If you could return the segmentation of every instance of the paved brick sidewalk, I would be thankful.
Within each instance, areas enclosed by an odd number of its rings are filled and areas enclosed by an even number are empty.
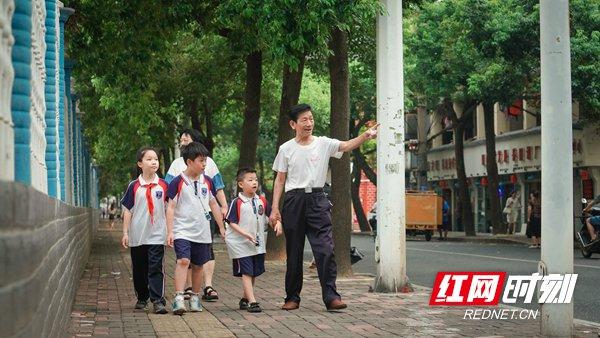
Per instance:
[[[223,245],[216,245],[217,269],[213,285],[220,293],[220,301],[212,303],[203,303],[205,311],[201,313],[188,313],[183,316],[148,314],[144,311],[134,311],[135,298],[131,278],[129,252],[119,247],[120,231],[101,228],[97,234],[91,256],[80,282],[72,312],[72,318],[69,333],[73,336],[118,336],[137,337],[141,336],[184,337],[281,336],[323,337],[328,336],[358,337],[363,336],[437,336],[447,337],[478,336],[530,337],[539,335],[539,320],[463,320],[464,309],[433,307],[428,307],[429,291],[421,288],[410,294],[375,294],[367,292],[373,278],[364,276],[338,280],[338,288],[349,306],[348,310],[338,313],[327,313],[320,299],[320,290],[315,272],[306,269],[302,303],[300,310],[286,312],[279,309],[284,295],[283,289],[284,263],[268,261],[266,273],[258,279],[256,292],[258,300],[265,311],[259,315],[237,310],[241,289],[240,280],[231,276],[231,265]],[[166,260],[168,302],[172,299],[174,254],[170,248]],[[598,328],[579,324],[574,327],[578,337],[597,337]]]

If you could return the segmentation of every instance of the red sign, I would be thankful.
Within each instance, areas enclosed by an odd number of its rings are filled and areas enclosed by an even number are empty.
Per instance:
[[[523,110],[523,100],[521,99],[517,99],[508,109],[508,115],[517,117],[521,115]]]
[[[485,306],[498,305],[499,300],[502,287],[506,278],[506,272],[438,272],[431,294],[429,305],[440,306]]]

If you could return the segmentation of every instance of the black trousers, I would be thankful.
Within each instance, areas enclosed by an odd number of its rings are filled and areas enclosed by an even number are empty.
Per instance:
[[[161,302],[166,305],[164,294],[164,274],[163,269],[164,245],[143,245],[130,248],[132,264],[132,268],[134,287],[138,300],[146,301],[149,297],[152,302]]]
[[[322,298],[325,304],[329,304],[332,300],[341,298],[336,289],[337,266],[334,257],[334,245],[332,236],[331,203],[323,192],[306,193],[302,191],[290,191],[285,194],[282,212],[282,221],[286,239],[287,267],[285,279],[286,301],[300,302],[300,294],[303,282],[303,260],[305,236],[309,239],[315,260],[322,291]]]

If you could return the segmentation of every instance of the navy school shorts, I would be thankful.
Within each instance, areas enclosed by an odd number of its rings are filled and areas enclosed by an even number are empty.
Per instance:
[[[265,264],[264,266],[265,258],[265,254],[258,254],[257,255],[239,258],[237,259],[232,259],[233,271],[233,276],[238,277],[242,277],[242,275],[248,275],[254,277],[259,276],[265,272]]]
[[[194,242],[184,239],[174,239],[174,247],[177,259],[182,259],[186,258],[190,260],[192,264],[199,266],[203,265],[209,261],[214,260],[214,254],[213,250],[212,243],[198,243]]]

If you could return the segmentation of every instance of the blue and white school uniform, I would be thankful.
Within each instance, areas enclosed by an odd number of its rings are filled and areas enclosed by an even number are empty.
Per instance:
[[[270,206],[264,197],[257,195],[250,197],[246,196],[242,193],[238,193],[238,197],[231,202],[229,211],[227,217],[228,222],[237,224],[241,228],[255,238],[258,243],[257,246],[229,226],[226,231],[226,241],[228,252],[233,264],[233,275],[240,277],[243,275],[258,276],[264,272],[264,256],[266,252],[266,245],[268,226],[268,217],[270,214]]]
[[[210,228],[210,201],[215,198],[216,192],[212,181],[207,175],[201,174],[198,180],[193,180],[182,173],[174,178],[169,185],[167,194],[170,201],[169,203],[175,203],[175,210],[173,227],[174,241],[174,246],[177,259],[188,258],[194,265],[202,265],[208,261],[214,260],[214,254],[212,248],[212,238]]]
[[[129,229],[129,244],[131,256],[134,286],[138,300],[145,301],[149,298],[153,302],[160,302],[165,304],[164,293],[164,273],[163,269],[164,249],[166,238],[166,203],[167,183],[156,175],[152,182],[146,182],[141,175],[135,180],[130,183],[120,203],[132,213],[132,217]]]

